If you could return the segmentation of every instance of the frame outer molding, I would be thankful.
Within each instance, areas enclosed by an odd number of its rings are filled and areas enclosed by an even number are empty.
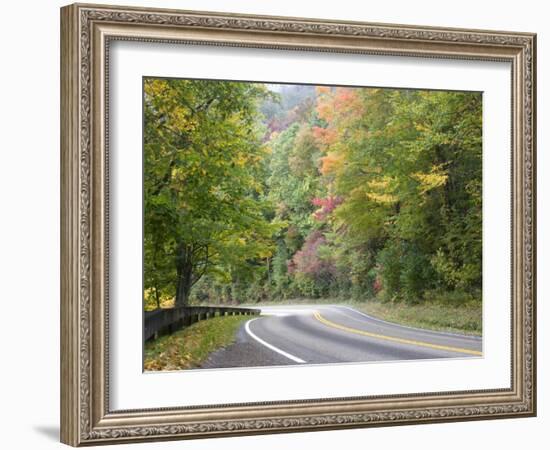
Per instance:
[[[80,192],[79,179],[78,141],[79,137],[79,77],[78,44],[77,9],[64,7],[61,11],[61,111],[60,115],[61,129],[61,252],[60,258],[61,262],[61,387],[61,441],[73,445],[79,443],[79,396],[76,388],[80,383],[78,358],[80,337],[79,332],[79,294],[78,290],[79,254],[79,239],[78,235],[80,215],[78,193]]]
[[[74,4],[61,9],[61,423],[61,441],[72,446],[150,440],[207,437],[435,422],[529,416],[536,415],[536,373],[535,248],[536,242],[535,179],[535,68],[536,36],[531,34],[319,20]],[[108,153],[106,145],[108,129],[105,76],[109,39],[129,39],[142,41],[199,42],[206,44],[397,55],[509,61],[513,67],[512,166],[512,246],[513,250],[512,331],[512,385],[510,389],[469,392],[432,393],[380,397],[277,402],[159,410],[110,411],[108,407],[108,303],[107,299],[108,271],[107,257],[108,198],[106,194]]]

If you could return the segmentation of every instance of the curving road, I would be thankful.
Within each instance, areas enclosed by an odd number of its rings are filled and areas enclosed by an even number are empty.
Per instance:
[[[237,333],[236,342],[226,348],[214,352],[202,366],[204,368],[213,368],[271,366],[295,364],[312,364],[448,358],[482,357],[482,339],[479,337],[424,330],[394,324],[374,318],[347,306],[337,305],[285,305],[261,307],[261,316],[247,321]]]

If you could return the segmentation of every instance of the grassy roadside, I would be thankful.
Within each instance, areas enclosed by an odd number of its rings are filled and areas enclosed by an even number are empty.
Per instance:
[[[363,303],[354,303],[348,305],[375,317],[394,323],[426,329],[476,335],[482,335],[482,317],[479,305],[475,305],[469,304],[457,306],[451,306],[434,303],[411,305],[400,303],[385,303],[373,300]]]
[[[226,316],[218,317],[198,322],[182,330],[146,343],[145,347],[144,370],[149,371],[174,370],[188,369],[197,367],[206,360],[210,353],[234,342],[236,332],[243,322],[251,318],[247,316]]]
[[[349,306],[377,318],[398,324],[431,330],[454,332],[463,334],[482,335],[482,322],[481,307],[476,304],[463,304],[455,306],[451,306],[440,303],[434,303],[414,304],[383,302],[373,299],[364,302],[344,301],[337,299],[288,299],[278,302],[267,302],[261,305],[266,306],[272,306],[290,304],[339,304]],[[259,303],[248,307],[260,306]]]

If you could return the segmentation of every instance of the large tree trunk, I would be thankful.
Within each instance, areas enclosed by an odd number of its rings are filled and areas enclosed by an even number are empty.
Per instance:
[[[197,283],[206,272],[209,264],[209,247],[206,245],[180,243],[177,248],[176,261],[177,276],[176,289],[176,297],[175,306],[187,306],[191,290],[194,284]]]
[[[190,293],[192,285],[193,267],[193,257],[191,247],[184,244],[180,244],[177,249],[176,264],[177,274],[176,295],[175,306],[186,306],[188,303]]]

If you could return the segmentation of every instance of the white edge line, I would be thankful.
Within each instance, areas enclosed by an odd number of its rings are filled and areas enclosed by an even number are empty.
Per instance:
[[[391,322],[371,316],[356,309],[345,305],[329,305],[332,306],[336,306],[336,308],[344,308],[363,316],[374,321],[380,322],[395,326],[426,333],[435,335],[439,334],[461,338],[473,340],[477,340],[481,341],[483,339],[481,336],[471,335],[467,335],[456,333],[441,331],[429,330],[410,326],[398,324],[394,322]]]
[[[253,321],[258,319],[256,318],[250,320],[246,322],[245,327],[246,332],[254,339],[261,344],[275,352],[280,354],[293,361],[299,363],[305,363],[305,361],[282,350],[268,343],[257,336],[251,331],[249,325]]]

